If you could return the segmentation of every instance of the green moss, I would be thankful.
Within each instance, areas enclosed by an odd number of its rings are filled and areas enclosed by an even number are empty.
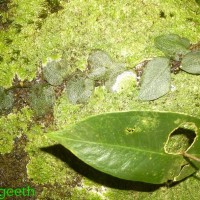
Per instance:
[[[49,156],[48,154],[36,151],[37,153],[37,155],[33,155],[35,156],[31,158],[31,160],[27,166],[28,177],[32,179],[34,183],[43,183],[41,184],[48,183],[53,183],[55,182],[64,183],[66,179],[67,169],[65,165],[60,161],[54,157],[53,156]],[[45,163],[44,161],[45,159]]]
[[[199,173],[194,177],[192,177],[172,187],[162,187],[158,190],[151,193],[147,199],[152,200],[158,200],[162,199],[166,200],[171,199],[180,199],[187,200],[188,198],[190,199],[192,198],[196,200],[199,196],[199,192],[196,190],[193,189],[199,187],[199,182],[198,177],[199,179]],[[141,195],[140,194],[138,199],[146,198],[145,197],[146,195],[144,194]]]
[[[49,200],[50,199],[59,200],[62,198],[63,200],[67,200],[70,199],[71,194],[70,194],[71,192],[69,188],[66,188],[66,186],[58,185],[59,186],[49,187],[51,188],[47,187],[44,187],[42,192],[38,197],[37,199],[40,200],[46,200],[48,195]],[[56,193],[55,191],[56,189]]]
[[[14,113],[9,114],[8,116],[2,117],[0,119],[0,128],[1,132],[0,145],[0,153],[10,153],[13,147],[13,141],[16,137],[20,137],[22,134],[27,132],[28,130],[29,125],[31,122],[32,113],[31,112],[28,108],[24,108],[19,112],[14,114]]]
[[[11,86],[14,75],[18,74],[21,79],[33,80],[37,70],[48,58],[58,58],[63,57],[72,72],[77,68],[83,71],[87,66],[87,59],[92,49],[100,49],[106,51],[113,59],[126,64],[128,68],[133,69],[136,64],[147,58],[162,55],[153,45],[154,38],[162,34],[173,33],[189,39],[194,43],[199,40],[200,28],[199,8],[195,1],[178,0],[154,1],[114,1],[109,3],[102,0],[81,1],[60,1],[57,11],[54,3],[49,4],[44,0],[24,1],[13,0],[9,5],[8,12],[3,14],[3,21],[12,21],[7,28],[2,30],[0,34],[0,86],[7,87]],[[42,149],[54,144],[46,138],[44,131],[50,131],[52,127],[45,128],[41,125],[37,125],[33,120],[33,114],[29,108],[25,108],[20,112],[10,114],[0,118],[1,139],[0,153],[9,153],[12,149],[13,139],[24,133],[28,136],[28,142],[26,148],[30,160],[27,166],[29,178],[43,190],[37,199],[44,199],[48,198],[54,199],[95,199],[174,199],[178,196],[182,199],[198,199],[199,194],[195,188],[199,188],[199,182],[194,178],[189,178],[173,187],[155,187],[159,190],[143,192],[145,187],[151,188],[152,186],[141,185],[137,183],[132,183],[128,186],[124,186],[124,182],[120,180],[115,184],[107,185],[105,181],[102,185],[106,188],[106,192],[101,193],[101,186],[96,183],[95,179],[89,181],[71,168],[68,163],[61,160],[53,154],[55,148],[51,149],[51,153]],[[90,115],[114,111],[137,110],[166,110],[186,113],[200,117],[199,100],[200,77],[182,72],[172,76],[172,83],[176,88],[176,90],[155,101],[148,102],[138,101],[138,89],[133,85],[133,90],[124,91],[120,93],[110,93],[103,87],[97,87],[89,100],[88,104],[73,105],[68,102],[67,98],[63,95],[57,100],[54,109],[55,125],[59,129],[81,120]],[[75,162],[75,166],[79,168],[80,162]]]
[[[89,191],[86,189],[80,188],[78,188],[74,190],[72,194],[71,200],[78,200],[76,199],[85,200],[87,199],[88,200],[100,200],[102,199],[100,195],[99,196],[96,192],[90,191]]]
[[[138,194],[139,194],[138,192],[134,192],[134,193],[131,191],[126,191],[126,192],[122,190],[114,189],[112,189],[108,191],[106,195],[107,199],[111,200],[115,200],[116,198],[119,199],[125,199],[127,200],[138,199],[136,200],[140,199],[142,200],[142,198],[138,198]],[[146,199],[147,198],[144,194],[144,198]]]
[[[49,183],[53,183],[57,181],[61,183],[65,182],[67,172],[67,168],[66,168],[64,163],[62,163],[59,159],[41,149],[52,145],[52,142],[51,142],[46,138],[44,133],[42,133],[43,131],[42,127],[38,125],[33,125],[29,131],[27,132],[28,138],[28,142],[25,149],[31,159],[27,166],[27,169],[28,177],[31,178],[34,183],[40,184]]]

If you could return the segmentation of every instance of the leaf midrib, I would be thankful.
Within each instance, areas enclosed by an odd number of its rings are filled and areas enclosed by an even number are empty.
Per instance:
[[[157,152],[146,150],[139,149],[137,148],[122,146],[115,145],[106,143],[102,143],[87,141],[78,140],[67,138],[67,140],[73,141],[81,143],[97,144],[102,145],[111,146],[121,148],[129,149],[141,152],[156,154],[164,156],[169,156],[173,154],[171,154]],[[64,139],[63,138],[63,137],[56,136],[56,138]]]

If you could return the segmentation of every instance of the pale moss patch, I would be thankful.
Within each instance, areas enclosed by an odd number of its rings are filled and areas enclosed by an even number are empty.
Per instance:
[[[126,71],[122,73],[117,76],[115,82],[112,87],[112,91],[118,93],[123,93],[125,90],[126,92],[129,91],[131,95],[131,93],[135,90],[134,89],[136,86],[136,75],[131,71]]]

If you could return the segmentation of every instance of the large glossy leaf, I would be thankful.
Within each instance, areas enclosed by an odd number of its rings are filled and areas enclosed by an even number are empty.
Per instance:
[[[187,72],[189,73],[196,74],[200,74],[200,51],[196,51],[198,52],[191,52],[189,53],[185,56],[184,57],[182,61],[182,64],[181,69],[182,69]]]
[[[181,54],[187,54],[185,53],[189,52],[190,43],[188,39],[184,38],[182,38],[179,36],[175,34],[166,34],[168,35],[163,35],[156,37],[154,43],[155,41],[155,46],[159,49],[164,52],[166,56],[172,57],[176,57],[176,55]]]
[[[182,114],[166,112],[136,111],[132,111],[128,112],[120,112],[103,114],[91,117],[64,130],[47,134],[47,136],[63,145],[84,162],[101,171],[116,177],[128,180],[147,182],[156,184],[163,183],[169,180],[180,180],[192,174],[198,169],[199,165],[197,161],[187,161],[180,152],[171,152],[167,146],[169,142],[170,134],[185,123],[192,124],[195,129],[196,136],[193,142],[185,151],[189,154],[200,156],[200,144],[198,139],[200,123],[200,119]]]
[[[144,75],[143,73],[141,88],[139,94],[139,98],[142,100],[153,100],[158,98],[162,96],[167,93],[170,89],[170,74],[169,59],[160,57],[156,58],[152,59],[154,60],[149,61],[144,70]]]

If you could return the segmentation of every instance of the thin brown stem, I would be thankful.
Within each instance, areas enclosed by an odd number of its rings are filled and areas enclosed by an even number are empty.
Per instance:
[[[5,89],[6,92],[12,90],[26,88],[30,88],[31,87],[31,83],[26,83],[28,84],[20,85],[21,84],[11,86],[10,88]]]
[[[199,162],[200,162],[200,158],[196,158],[198,157],[192,155],[185,152],[182,153],[183,156],[196,161]]]

